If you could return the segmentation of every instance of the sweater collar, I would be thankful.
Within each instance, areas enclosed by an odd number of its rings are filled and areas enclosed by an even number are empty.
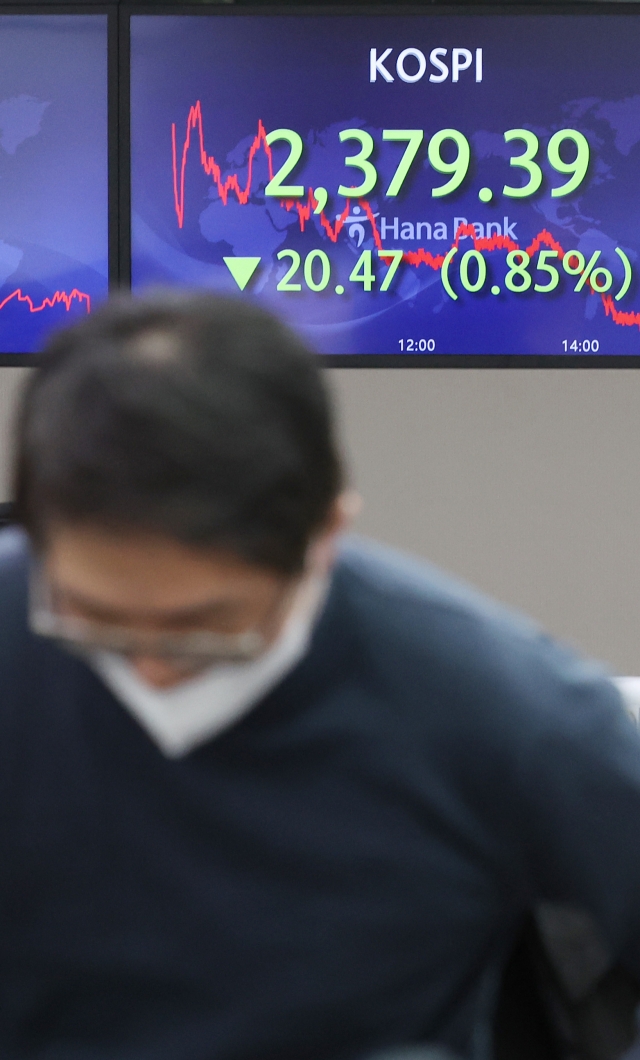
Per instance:
[[[169,690],[155,690],[140,679],[126,659],[106,652],[95,653],[90,660],[94,670],[116,698],[141,726],[167,757],[177,758],[185,755],[231,726],[245,715],[288,675],[307,654],[314,627],[325,602],[330,578],[312,578],[303,588],[277,640],[267,652],[251,663],[214,668]]]

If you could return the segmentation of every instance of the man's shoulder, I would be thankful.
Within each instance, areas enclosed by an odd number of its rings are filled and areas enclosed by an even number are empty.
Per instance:
[[[440,704],[453,720],[461,709],[466,716],[470,707],[487,721],[507,725],[547,724],[560,710],[566,715],[567,704],[577,707],[589,700],[619,707],[619,697],[605,670],[551,637],[533,621],[432,566],[381,545],[355,538],[344,542],[337,573],[353,617],[354,639],[372,671],[377,671],[379,687],[387,687],[390,696],[413,702],[422,714],[420,703]]]
[[[395,629],[405,637],[415,635],[419,643],[445,636],[454,641],[480,635],[530,640],[539,638],[540,629],[533,621],[425,561],[373,541],[350,536],[344,542],[340,552],[338,574],[353,605],[362,608],[371,623],[385,626],[389,635]]]
[[[0,577],[6,569],[14,568],[20,564],[24,565],[27,561],[29,553],[29,547],[27,535],[24,531],[16,527],[10,526],[0,530]]]
[[[27,536],[22,530],[11,527],[0,531],[0,613],[3,625],[12,619],[18,620],[24,615],[27,592],[28,569],[30,552]]]
[[[27,642],[31,641],[28,628],[28,587],[29,547],[26,535],[18,529],[10,528],[0,531],[0,683],[4,688],[6,681],[12,681]]]

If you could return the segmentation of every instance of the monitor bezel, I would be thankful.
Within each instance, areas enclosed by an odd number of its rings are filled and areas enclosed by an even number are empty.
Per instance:
[[[119,284],[118,259],[118,243],[120,228],[118,212],[120,199],[118,186],[120,137],[117,122],[120,71],[118,59],[118,7],[116,3],[42,4],[28,4],[0,4],[0,15],[32,16],[37,15],[55,16],[64,15],[102,15],[107,17],[107,128],[108,206],[108,235],[109,291],[114,290]],[[0,367],[35,367],[41,356],[36,352],[12,353],[0,353]]]
[[[451,16],[524,17],[532,15],[558,16],[601,15],[612,18],[632,15],[640,18],[640,5],[626,0],[578,0],[574,2],[544,4],[538,3],[472,4],[453,2],[444,4],[400,4],[332,5],[297,4],[293,6],[279,4],[233,6],[225,4],[125,3],[120,6],[119,60],[120,64],[120,106],[118,123],[120,131],[119,271],[120,283],[131,286],[130,54],[130,18],[145,15],[174,17],[178,15],[206,17],[296,17],[301,16],[336,17],[361,16],[418,17]],[[455,354],[322,354],[318,356],[323,366],[346,368],[513,368],[528,369],[551,368],[640,368],[640,355],[510,354],[491,355]]]

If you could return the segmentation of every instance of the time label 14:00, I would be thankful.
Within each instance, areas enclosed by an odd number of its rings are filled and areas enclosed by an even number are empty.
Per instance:
[[[467,175],[471,161],[471,145],[463,133],[454,129],[441,129],[428,140],[427,157],[432,170],[450,177],[445,183],[432,188],[431,195],[435,198],[447,197],[461,186]],[[548,162],[557,173],[570,178],[550,190],[553,198],[568,196],[582,184],[589,168],[590,150],[586,137],[578,130],[565,129],[555,132],[549,139],[546,150]],[[509,158],[510,166],[524,171],[528,178],[523,183],[503,185],[502,196],[515,199],[524,199],[536,193],[542,185],[543,173],[537,160],[540,153],[540,141],[534,132],[517,127],[504,133],[504,142],[525,148]],[[379,185],[379,174],[371,158],[376,146],[373,136],[366,130],[354,128],[342,130],[339,135],[340,142],[351,141],[360,147],[355,153],[345,157],[344,164],[362,173],[361,183],[351,186],[339,184],[337,194],[346,198],[359,198],[371,195]],[[302,158],[304,146],[302,139],[294,130],[282,128],[270,132],[265,139],[270,147],[279,142],[289,145],[288,157],[265,187],[265,195],[283,200],[290,200],[305,196],[307,192],[302,184],[285,184]],[[394,173],[384,192],[385,198],[393,198],[399,195],[422,146],[425,137],[424,130],[406,130],[391,129],[382,131],[382,140],[405,146]],[[314,192],[318,213],[325,207],[328,195],[327,188],[317,188]],[[491,189],[481,189],[481,201],[489,202],[493,196]]]

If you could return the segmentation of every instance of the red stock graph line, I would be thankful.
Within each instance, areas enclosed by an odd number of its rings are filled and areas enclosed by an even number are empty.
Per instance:
[[[18,288],[0,302],[0,311],[6,307],[8,303],[15,299],[20,303],[25,303],[28,307],[30,313],[37,313],[53,307],[58,304],[63,304],[68,313],[74,301],[85,304],[87,313],[91,311],[91,302],[90,295],[75,288],[69,293],[62,291],[57,291],[50,297],[45,298],[40,304],[36,304],[29,295],[24,294],[21,288]]]
[[[178,153],[176,123],[171,125],[174,205],[179,228],[183,228],[185,213],[185,183],[186,171],[193,135],[195,131],[200,164],[205,174],[211,177],[223,204],[227,205],[232,190],[239,204],[244,206],[250,199],[255,155],[262,150],[266,156],[270,180],[274,176],[272,151],[266,139],[267,133],[262,121],[258,120],[258,130],[249,148],[246,179],[243,187],[237,174],[230,174],[223,181],[221,168],[212,155],[208,155],[204,143],[204,133],[201,103],[199,99],[189,110],[182,148]],[[472,224],[458,226],[452,246],[458,247],[462,238],[471,238],[477,251],[520,250],[519,244],[507,236],[478,237]],[[600,294],[606,316],[619,326],[640,326],[640,312],[627,312],[618,309],[610,295]],[[302,233],[318,204],[311,187],[304,203],[291,199],[281,201],[287,211],[296,210]],[[437,271],[443,264],[446,254],[434,255],[422,247],[415,251],[406,251],[402,259],[416,268],[423,264]],[[316,215],[328,238],[335,244],[349,216],[351,203],[348,199],[344,209],[332,223],[323,211]],[[566,251],[547,229],[542,229],[525,250],[531,256],[544,246],[556,251],[561,261]],[[374,242],[378,250],[384,249],[374,214],[368,201],[361,198],[358,202],[370,223]],[[72,295],[89,298],[74,291]]]
[[[249,150],[247,180],[243,189],[236,174],[232,174],[222,181],[221,170],[214,157],[207,154],[204,144],[204,137],[201,102],[199,100],[190,109],[187,121],[186,132],[181,157],[180,172],[178,176],[178,163],[176,137],[176,125],[172,123],[172,149],[174,201],[179,227],[184,227],[185,174],[192,134],[197,129],[200,163],[206,175],[211,176],[224,205],[228,202],[229,191],[233,190],[240,204],[244,205],[248,202],[251,190],[254,157],[261,148],[264,150],[268,163],[270,180],[273,176],[272,150],[266,141],[267,134],[262,122],[258,120],[258,131]]]

